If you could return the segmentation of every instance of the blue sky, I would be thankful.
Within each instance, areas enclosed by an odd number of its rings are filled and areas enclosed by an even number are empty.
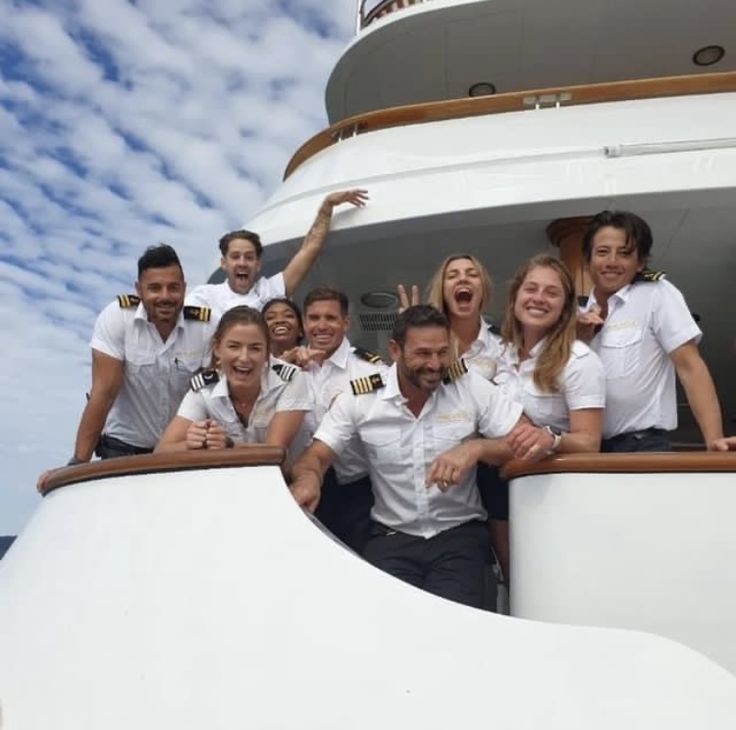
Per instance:
[[[33,489],[38,472],[68,460],[90,377],[88,340],[96,315],[117,293],[133,291],[136,259],[147,245],[166,240],[179,251],[190,287],[205,280],[215,259],[216,240],[224,231],[243,225],[277,186],[290,155],[307,137],[326,125],[322,93],[331,68],[355,29],[353,0],[51,0],[43,2],[0,1],[0,315],[5,350],[0,375],[0,459],[0,534],[17,534],[39,501]]]

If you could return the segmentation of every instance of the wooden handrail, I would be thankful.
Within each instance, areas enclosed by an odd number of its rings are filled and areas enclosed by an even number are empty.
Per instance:
[[[270,465],[279,466],[284,462],[285,451],[282,447],[257,444],[245,444],[233,449],[189,451],[172,454],[150,454],[113,458],[60,468],[52,473],[39,491],[44,495],[53,490],[70,484],[111,477],[187,470]]]
[[[606,454],[593,453],[561,455],[532,464],[520,461],[512,461],[504,467],[503,473],[506,478],[513,479],[526,476],[563,473],[706,473],[729,472],[736,474],[736,452],[714,452],[698,451],[696,452],[649,452]]]
[[[375,20],[388,14],[414,5],[423,3],[426,0],[382,0],[373,7],[365,14],[365,0],[362,0],[359,6],[359,29],[365,28]]]
[[[288,178],[301,164],[314,155],[341,140],[355,135],[400,126],[483,115],[522,111],[526,109],[560,105],[577,105],[618,101],[736,91],[736,71],[707,74],[699,74],[548,88],[498,94],[494,95],[423,103],[388,108],[349,117],[314,135],[297,150],[286,167],[284,179]]]

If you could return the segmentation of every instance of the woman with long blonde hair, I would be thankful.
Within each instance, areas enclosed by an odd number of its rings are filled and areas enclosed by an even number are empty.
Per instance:
[[[525,414],[534,426],[546,428],[547,436],[541,441],[538,429],[521,429],[511,442],[515,452],[542,449],[550,453],[599,451],[603,410],[605,403],[605,377],[601,361],[588,346],[576,339],[576,298],[572,279],[564,264],[552,256],[537,255],[521,266],[511,281],[502,331],[504,346],[495,380],[512,397],[522,403]]]
[[[451,326],[451,342],[455,357],[463,357],[467,364],[488,380],[492,378],[496,370],[496,362],[500,354],[500,342],[498,330],[483,319],[482,312],[489,304],[492,294],[492,282],[489,273],[480,261],[472,254],[458,253],[445,257],[428,283],[426,302],[446,314]],[[398,287],[401,309],[420,302],[418,287],[413,287],[410,298],[402,285]]]

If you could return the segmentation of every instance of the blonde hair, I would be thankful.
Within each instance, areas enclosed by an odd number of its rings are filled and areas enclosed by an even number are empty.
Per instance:
[[[451,344],[454,354],[458,355],[457,339],[452,330],[452,323],[451,316],[444,298],[444,277],[449,264],[460,259],[468,259],[478,271],[480,276],[482,292],[480,311],[482,311],[490,301],[493,293],[492,280],[487,270],[480,260],[471,254],[463,253],[456,253],[446,257],[435,271],[426,289],[426,297],[427,303],[444,313],[450,322],[451,328]]]
[[[546,336],[544,347],[537,360],[533,375],[533,381],[540,390],[546,392],[558,392],[560,388],[559,377],[569,359],[576,336],[576,296],[572,278],[568,270],[560,260],[552,256],[542,254],[533,257],[518,269],[510,283],[505,316],[502,328],[502,337],[505,342],[518,349],[523,345],[523,329],[514,312],[516,299],[524,281],[531,271],[537,268],[550,268],[558,274],[563,288],[564,302],[561,315]]]

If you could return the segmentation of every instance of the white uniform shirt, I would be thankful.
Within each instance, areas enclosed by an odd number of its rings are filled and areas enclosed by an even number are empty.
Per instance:
[[[262,371],[260,391],[249,417],[247,425],[242,423],[232,403],[226,378],[221,375],[218,381],[204,387],[197,391],[189,390],[181,403],[177,415],[193,421],[201,421],[209,418],[215,420],[221,425],[232,440],[253,443],[263,443],[270,423],[275,413],[285,411],[308,411],[312,407],[305,375],[300,371],[295,372],[290,381],[286,382],[267,365]]]
[[[320,365],[311,362],[306,372],[315,409],[305,417],[306,442],[309,443],[331,405],[342,392],[352,392],[349,381],[376,373],[384,374],[388,373],[388,366],[383,362],[371,363],[354,354],[354,349],[345,337],[340,345],[332,355]],[[368,465],[364,451],[357,437],[344,447],[333,465],[339,484],[345,484],[355,481],[368,473]]]
[[[491,380],[495,375],[499,358],[502,350],[501,338],[490,330],[488,323],[481,319],[480,330],[477,338],[462,356],[468,366],[472,368],[487,380]]]
[[[93,349],[124,362],[123,382],[119,393],[107,417],[104,433],[134,446],[145,448],[153,448],[176,411],[189,386],[189,380],[196,371],[208,362],[210,342],[217,325],[215,316],[210,322],[184,319],[181,312],[176,325],[164,343],[154,324],[150,323],[142,303],[136,307],[121,308],[116,300],[105,307],[97,318],[90,345]]]
[[[260,311],[266,302],[273,298],[285,296],[285,284],[282,271],[270,278],[260,277],[246,294],[241,294],[233,291],[227,281],[217,284],[206,284],[195,287],[186,298],[186,305],[206,306],[212,309],[219,319],[226,311],[236,306],[243,305],[252,307]]]
[[[678,347],[694,339],[698,341],[703,335],[693,318],[680,291],[665,279],[654,282],[638,282],[624,287],[608,299],[609,312],[602,329],[592,340],[591,347],[599,356],[603,364],[606,377],[606,409],[604,414],[603,437],[608,438],[619,434],[651,428],[674,430],[677,426],[675,370],[668,355]],[[592,294],[582,311],[590,309],[597,302]]]
[[[494,379],[509,397],[522,404],[525,415],[537,426],[549,426],[561,431],[570,432],[569,411],[593,408],[603,408],[605,404],[605,376],[602,364],[597,355],[583,342],[575,341],[569,358],[559,377],[560,390],[556,392],[541,391],[534,383],[533,373],[545,343],[543,339],[533,347],[528,358],[519,364],[518,351],[512,344],[504,348],[499,363],[499,370]]]
[[[430,538],[443,531],[475,519],[487,519],[477,491],[475,466],[469,471],[462,483],[451,487],[444,494],[436,485],[426,486],[427,469],[436,456],[478,433],[488,437],[505,436],[518,421],[522,411],[521,405],[513,402],[497,387],[471,370],[451,383],[441,385],[428,399],[418,417],[409,410],[399,388],[395,364],[384,377],[385,387],[369,393],[355,396],[351,391],[341,394],[325,416],[315,436],[339,455],[356,433],[366,449],[375,499],[372,518],[388,527],[413,535]]]

